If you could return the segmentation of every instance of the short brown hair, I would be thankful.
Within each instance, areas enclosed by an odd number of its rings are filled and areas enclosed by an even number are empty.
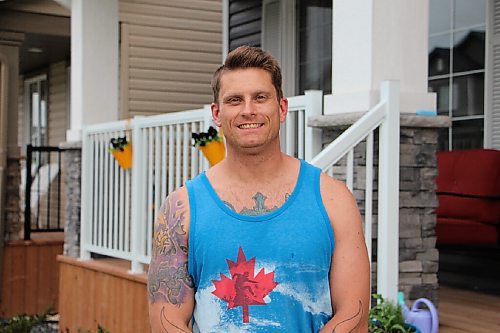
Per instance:
[[[272,83],[275,88],[278,100],[278,101],[283,97],[282,84],[282,76],[280,67],[276,59],[269,53],[259,48],[250,46],[240,46],[229,53],[226,58],[224,64],[217,69],[214,74],[211,82],[213,93],[214,103],[218,103],[218,97],[220,90],[220,80],[224,71],[252,68],[259,68],[268,72],[271,76]]]

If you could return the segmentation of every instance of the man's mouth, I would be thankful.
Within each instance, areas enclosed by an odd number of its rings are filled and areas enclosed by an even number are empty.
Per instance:
[[[244,124],[238,125],[238,128],[243,129],[251,129],[258,128],[264,125],[261,123],[251,123],[249,124]]]

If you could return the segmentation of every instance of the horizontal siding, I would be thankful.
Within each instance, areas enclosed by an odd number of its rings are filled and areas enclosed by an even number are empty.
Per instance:
[[[197,72],[188,73],[180,71],[160,71],[155,69],[131,68],[129,74],[131,80],[135,79],[156,80],[166,81],[167,80],[174,83],[179,82],[190,82],[197,83],[202,82],[203,85],[206,82],[210,82],[213,73],[195,73]]]
[[[231,0],[229,6],[229,49],[231,50],[242,45],[261,46],[261,36],[262,0]]]
[[[48,124],[48,144],[51,146],[57,146],[62,142],[66,141],[67,118],[66,91],[66,62],[58,62],[60,63],[52,64],[49,68],[48,81],[49,101]]]
[[[122,65],[127,67],[121,69],[122,92],[122,117],[131,117],[137,115],[150,115],[199,108],[211,101],[210,81],[213,73],[222,61],[222,0],[205,1],[199,0],[176,1],[170,0],[124,0],[119,2],[120,18],[122,25]]]

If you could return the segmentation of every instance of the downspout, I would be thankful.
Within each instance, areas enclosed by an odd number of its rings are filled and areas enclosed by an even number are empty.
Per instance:
[[[7,160],[7,132],[8,128],[7,124],[8,90],[8,72],[7,59],[0,53],[0,291],[2,286],[4,245],[4,236],[6,219],[5,216],[5,196]]]

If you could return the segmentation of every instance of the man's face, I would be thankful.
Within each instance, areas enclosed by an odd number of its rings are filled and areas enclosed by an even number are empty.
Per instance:
[[[212,112],[214,120],[218,126],[221,126],[226,138],[227,146],[248,152],[257,152],[273,143],[279,145],[279,133],[280,123],[285,120],[288,108],[288,101],[284,97],[279,101],[269,73],[262,69],[251,68],[228,71],[224,72],[220,80],[219,104],[212,104]]]

